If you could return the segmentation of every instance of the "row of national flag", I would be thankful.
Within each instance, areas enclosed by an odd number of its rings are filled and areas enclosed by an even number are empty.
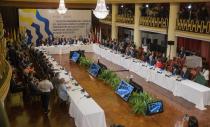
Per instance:
[[[5,30],[4,34],[5,38],[10,39],[11,39],[15,42],[20,42],[22,37],[24,33],[23,31],[25,30],[15,29],[17,28],[13,28]],[[101,34],[101,28],[95,28],[94,31],[90,32],[92,33],[90,36],[90,40],[96,43],[101,43],[102,39],[102,34],[101,36],[102,32]]]
[[[93,31],[94,35],[94,42],[97,43],[101,43],[102,39],[102,37],[101,33],[102,35],[101,31],[101,27],[99,28],[95,28],[94,33]]]
[[[20,42],[21,41],[21,37],[22,37],[24,33],[23,31],[25,30],[15,29],[17,28],[13,28],[5,30],[4,36],[6,37],[4,38],[11,39],[16,42]],[[101,28],[95,28],[94,31],[90,32],[92,33],[90,36],[90,40],[96,43],[101,43],[102,37],[101,32]]]

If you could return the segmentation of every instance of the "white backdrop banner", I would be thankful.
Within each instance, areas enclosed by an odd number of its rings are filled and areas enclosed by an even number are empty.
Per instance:
[[[19,22],[20,30],[22,31],[26,31],[26,32],[28,36],[28,42],[34,42],[39,43],[40,41],[45,39],[52,35],[55,37],[67,37],[65,38],[84,36],[82,37],[88,36],[91,26],[91,10],[69,10],[63,15],[58,14],[57,10],[53,9],[19,9]]]

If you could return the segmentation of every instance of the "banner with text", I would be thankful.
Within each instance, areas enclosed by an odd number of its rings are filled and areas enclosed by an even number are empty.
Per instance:
[[[28,42],[33,42],[40,43],[40,41],[50,37],[50,36],[59,37],[64,37],[66,38],[83,36],[84,37],[88,36],[91,26],[91,10],[69,10],[64,14],[62,15],[57,12],[57,10],[53,9],[19,9],[19,22],[20,30],[26,32],[28,36]]]

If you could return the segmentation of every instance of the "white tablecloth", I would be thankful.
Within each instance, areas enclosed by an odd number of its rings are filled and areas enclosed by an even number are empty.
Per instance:
[[[122,54],[119,54],[115,53],[109,49],[105,48],[100,48],[99,45],[95,44],[90,44],[92,45],[82,45],[81,47],[77,45],[76,47],[71,46],[70,50],[67,52],[67,51],[61,53],[67,53],[72,49],[78,50],[78,48],[84,50],[88,52],[93,52],[108,60],[129,70],[144,78],[148,81],[150,81],[161,87],[166,89],[172,92],[174,96],[179,96],[191,102],[196,105],[196,108],[203,110],[205,109],[205,105],[210,105],[210,88],[201,85],[192,81],[188,80],[176,81],[177,77],[173,76],[168,77],[164,75],[169,72],[164,71],[160,74],[157,69],[154,70],[149,66],[145,63],[138,60],[132,58],[122,57]],[[54,50],[56,50],[56,47],[54,47]],[[53,55],[56,52],[52,52]],[[49,54],[51,51],[48,50]]]
[[[103,109],[92,99],[94,98],[87,98],[84,96],[89,94],[86,92],[81,92],[82,87],[79,84],[78,86],[72,85],[77,81],[73,79],[70,72],[68,72],[54,60],[51,56],[46,53],[44,54],[48,60],[53,66],[54,69],[56,69],[55,72],[59,72],[59,78],[64,78],[66,82],[70,82],[67,85],[67,92],[69,96],[70,105],[69,110],[69,115],[74,118],[75,122],[75,125],[78,127],[106,127],[106,123],[105,116]],[[41,47],[37,48],[41,51],[44,51],[43,47]],[[77,48],[72,47],[75,49]]]
[[[67,54],[71,51],[80,50],[85,50],[85,52],[90,52],[94,51],[92,49],[92,44],[86,45],[78,45],[72,44],[74,45],[64,45],[48,46],[40,46],[39,48],[46,50],[48,54]]]
[[[120,54],[116,54],[108,49],[104,48],[101,48],[97,45],[93,45],[93,49],[95,53],[106,59],[131,71],[144,78],[148,81],[150,81],[161,87],[166,89],[172,92],[174,96],[179,96],[191,102],[196,105],[196,108],[203,110],[205,109],[205,105],[210,105],[210,88],[201,85],[192,81],[188,80],[176,81],[177,77],[175,76],[169,76],[171,77],[164,76],[169,72],[163,71],[161,72],[163,73],[158,73],[158,69],[153,70],[152,68],[145,63],[131,58],[126,59],[126,57],[122,57],[122,55]]]
[[[106,127],[105,117],[103,109],[102,110],[100,106],[96,105],[98,104],[91,98],[89,98],[83,97],[88,94],[87,93],[83,93],[80,91],[81,87],[79,86],[72,86],[71,90],[68,91],[69,94],[71,98],[71,101],[69,109],[69,114],[75,119],[75,123],[77,127]]]

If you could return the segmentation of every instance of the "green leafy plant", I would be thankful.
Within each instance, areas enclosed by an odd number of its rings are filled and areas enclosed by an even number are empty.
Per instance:
[[[137,114],[141,114],[146,115],[147,105],[149,103],[155,101],[155,100],[151,95],[146,92],[141,93],[133,92],[131,96],[130,97],[129,102],[131,106],[134,113]],[[110,70],[106,69],[101,69],[100,74],[99,73],[98,78],[102,80],[112,87],[115,90],[118,86],[121,80],[115,73]],[[80,57],[79,61],[80,65],[86,67],[84,68],[89,68],[92,63],[93,62],[85,57]],[[126,82],[130,82],[129,81],[128,79],[124,81],[126,81]]]
[[[151,95],[146,92],[140,93],[133,92],[133,93],[130,97],[129,102],[131,105],[134,113],[137,114],[141,114],[146,115],[147,105],[149,103],[155,101],[155,100]]]
[[[121,80],[115,73],[109,70],[103,69],[102,68],[101,72],[98,77],[100,77],[98,78],[103,80],[108,84],[114,89],[116,89],[119,84]]]
[[[115,76],[116,77],[113,77],[109,80],[111,87],[115,90],[118,86],[121,80],[119,77]]]
[[[79,64],[84,67],[87,68],[89,68],[92,63],[92,61],[88,59],[87,58],[82,56],[82,57],[79,58]]]

